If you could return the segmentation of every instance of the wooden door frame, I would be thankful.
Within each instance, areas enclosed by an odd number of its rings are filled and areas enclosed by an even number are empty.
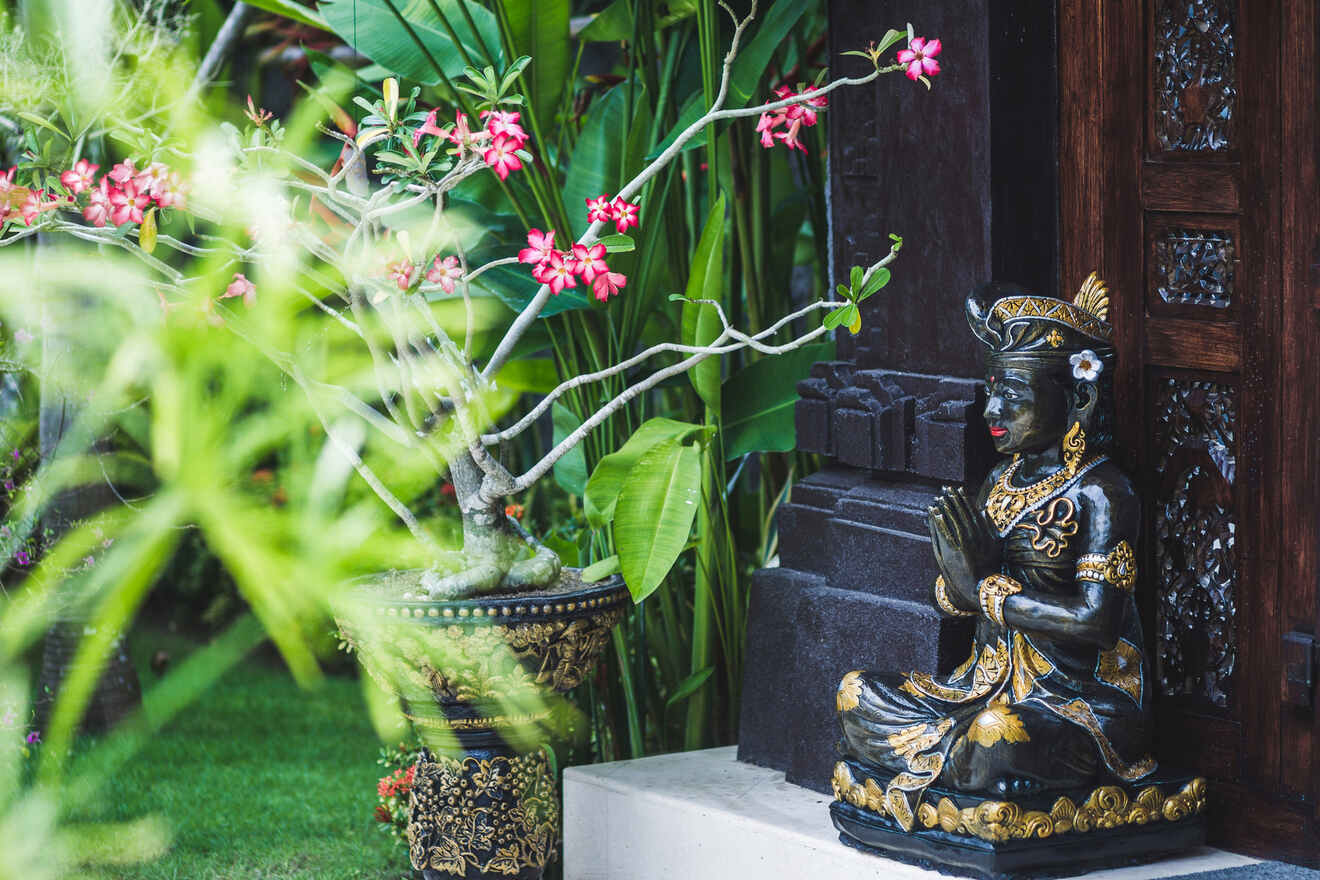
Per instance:
[[[1258,255],[1259,275],[1246,279],[1255,295],[1241,311],[1240,448],[1238,523],[1241,547],[1237,620],[1241,661],[1235,712],[1244,746],[1228,757],[1234,780],[1218,780],[1212,788],[1212,834],[1220,846],[1319,865],[1320,755],[1315,710],[1302,712],[1283,706],[1282,636],[1292,629],[1320,635],[1320,610],[1316,606],[1320,545],[1315,509],[1320,477],[1320,258],[1316,211],[1318,15],[1311,0],[1251,0],[1251,14],[1238,17],[1239,76],[1251,82],[1241,90],[1241,129],[1266,134],[1240,140],[1242,251]],[[1143,170],[1149,64],[1145,38],[1149,1],[1068,0],[1059,6],[1059,150],[1060,292],[1072,290],[1093,269],[1110,282],[1112,318],[1120,351],[1132,351],[1143,338],[1144,300]],[[1119,365],[1115,383],[1124,414],[1147,413],[1143,362]],[[1143,419],[1120,416],[1117,435],[1123,464],[1137,471]]]

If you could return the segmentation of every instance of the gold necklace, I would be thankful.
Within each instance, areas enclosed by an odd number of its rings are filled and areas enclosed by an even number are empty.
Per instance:
[[[1025,515],[1066,491],[1084,474],[1108,458],[1102,454],[1083,464],[1077,459],[1067,461],[1062,469],[1028,486],[1018,487],[1012,485],[1012,477],[1016,474],[1022,463],[1020,454],[1015,454],[1013,461],[993,484],[986,501],[986,511],[1001,537],[1005,536]]]

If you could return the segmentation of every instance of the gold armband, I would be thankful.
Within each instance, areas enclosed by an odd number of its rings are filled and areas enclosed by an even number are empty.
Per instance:
[[[975,616],[975,612],[965,611],[955,606],[949,599],[946,592],[947,584],[942,574],[938,575],[934,584],[934,592],[936,603],[940,610],[949,615],[962,617]]]
[[[1137,571],[1133,551],[1126,540],[1121,540],[1109,554],[1087,554],[1080,557],[1076,565],[1076,576],[1078,580],[1088,580],[1101,583],[1108,583],[1123,591],[1131,591],[1135,584]]]
[[[1003,606],[1006,598],[1023,590],[1022,584],[1012,578],[999,574],[993,574],[981,580],[979,586],[979,604],[986,617],[1002,626],[1006,625],[1003,615]]]

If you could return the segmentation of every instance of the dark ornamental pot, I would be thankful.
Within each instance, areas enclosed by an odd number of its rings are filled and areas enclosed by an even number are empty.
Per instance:
[[[386,692],[396,696],[427,746],[417,765],[410,796],[409,849],[412,866],[426,880],[497,878],[537,880],[556,853],[559,831],[559,798],[548,730],[554,725],[558,697],[579,685],[589,674],[631,599],[621,577],[584,586],[576,569],[564,569],[556,588],[538,592],[448,601],[397,598],[420,573],[394,573],[359,583],[336,604],[336,620],[363,668]]]

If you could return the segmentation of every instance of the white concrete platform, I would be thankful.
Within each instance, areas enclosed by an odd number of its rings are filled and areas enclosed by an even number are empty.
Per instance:
[[[786,782],[783,773],[736,762],[734,746],[567,769],[564,776],[564,864],[566,880],[795,880],[836,877],[851,880],[933,880],[944,875],[862,853],[842,845],[828,815],[828,797]],[[1089,880],[1147,880],[1248,865],[1257,860],[1205,847],[1182,856],[1141,866],[1095,872],[1085,875]]]

